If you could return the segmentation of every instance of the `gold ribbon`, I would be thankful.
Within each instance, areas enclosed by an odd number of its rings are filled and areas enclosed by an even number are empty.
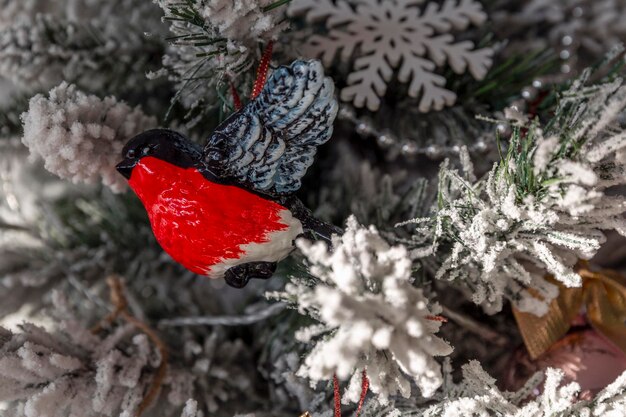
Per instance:
[[[551,301],[548,311],[544,316],[538,317],[531,313],[522,312],[513,307],[513,312],[526,347],[532,359],[536,359],[544,353],[568,332],[570,328],[572,320],[580,313],[581,307],[585,306],[587,319],[593,327],[605,336],[626,353],[626,278],[614,271],[609,270],[591,271],[586,261],[580,261],[577,271],[583,281],[582,287],[567,288],[550,277],[546,278],[560,287],[558,297]]]

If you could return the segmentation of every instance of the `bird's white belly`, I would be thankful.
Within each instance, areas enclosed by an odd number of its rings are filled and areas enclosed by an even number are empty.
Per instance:
[[[265,242],[243,244],[239,248],[244,252],[238,258],[226,258],[208,268],[206,275],[212,278],[223,278],[226,271],[231,267],[251,262],[277,262],[287,257],[294,247],[293,242],[297,237],[303,233],[303,228],[301,222],[293,216],[289,210],[285,209],[280,212],[281,223],[288,225],[285,229],[269,233]]]

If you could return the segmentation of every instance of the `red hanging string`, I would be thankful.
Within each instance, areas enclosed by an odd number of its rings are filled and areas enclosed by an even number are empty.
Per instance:
[[[442,316],[429,315],[425,317],[427,320],[436,321],[444,323],[447,323],[447,318],[446,318]]]
[[[251,99],[255,99],[259,95],[263,88],[265,84],[267,77],[269,69],[271,58],[273,46],[273,41],[269,41],[264,51],[257,72],[257,76],[253,88],[251,95]]]
[[[336,373],[333,377],[334,404],[334,417],[341,417],[341,397],[339,383]],[[361,411],[364,404],[365,400],[369,387],[369,380],[365,370],[363,370],[362,375],[362,386],[361,393],[355,417],[358,417]]]
[[[341,417],[341,400],[339,384],[336,374],[334,374],[333,377],[334,402],[334,417]]]
[[[234,85],[231,80],[230,85],[230,89],[233,100],[233,102],[234,106],[237,111],[241,109],[242,107],[242,103],[239,95]]]
[[[365,368],[362,373],[362,388],[358,406],[355,417],[358,417],[359,415],[365,400],[369,387],[369,380],[366,373],[366,372]]]

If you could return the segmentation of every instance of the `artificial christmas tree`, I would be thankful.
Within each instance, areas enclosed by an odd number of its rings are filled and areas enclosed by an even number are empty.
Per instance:
[[[328,0],[112,0],[0,0],[0,415],[33,417],[54,416],[372,416],[626,416],[626,373],[611,381],[591,378],[590,368],[613,377],[621,373],[625,335],[622,277],[625,198],[626,88],[623,79],[625,58],[619,42],[625,34],[626,8],[620,1]],[[217,264],[239,269],[250,260],[265,267],[248,268],[226,284],[220,273],[201,275]],[[300,225],[284,233],[275,216],[279,207],[289,210]],[[246,196],[240,207],[227,190]],[[138,178],[160,177],[160,188]]]

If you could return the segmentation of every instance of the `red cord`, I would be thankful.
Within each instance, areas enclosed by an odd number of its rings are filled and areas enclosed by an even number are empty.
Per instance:
[[[230,85],[231,94],[233,98],[233,102],[234,106],[237,111],[241,109],[243,107],[241,101],[240,97],[234,85],[231,80]]]
[[[336,374],[334,374],[333,377],[334,400],[334,417],[341,417],[341,398],[339,384]]]
[[[334,404],[334,417],[341,417],[341,397],[339,383],[336,373],[333,377]],[[365,400],[369,387],[369,380],[365,370],[363,370],[362,375],[362,388],[357,410],[355,417],[358,417],[361,411],[364,404]]]
[[[447,318],[440,316],[429,315],[425,317],[427,320],[436,321],[440,322],[447,323]]]
[[[366,372],[365,368],[362,373],[362,388],[358,406],[355,417],[358,417],[365,401],[366,396],[369,388],[369,380],[366,373]]]
[[[272,53],[273,45],[273,41],[269,41],[263,53],[259,67],[257,72],[257,76],[252,90],[251,99],[255,99],[261,92],[266,82],[270,64]]]

